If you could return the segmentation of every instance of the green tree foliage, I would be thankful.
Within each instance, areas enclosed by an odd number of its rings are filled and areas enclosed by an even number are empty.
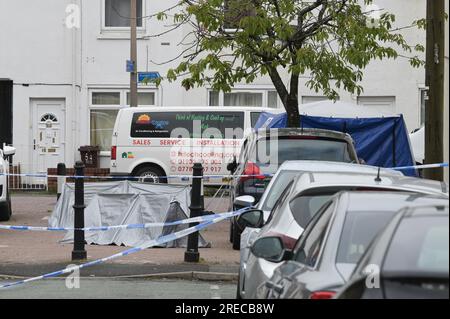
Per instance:
[[[372,1],[344,0],[198,0],[184,0],[179,3],[185,8],[173,17],[175,24],[190,24],[193,30],[186,38],[189,44],[182,54],[183,60],[177,68],[169,70],[167,77],[171,82],[182,76],[182,85],[188,90],[194,87],[209,84],[215,90],[229,91],[237,83],[252,83],[257,77],[266,75],[270,77],[288,114],[288,125],[294,127],[299,125],[298,93],[300,76],[306,75],[310,78],[306,83],[309,88],[317,92],[321,92],[331,99],[337,99],[339,88],[358,95],[364,90],[360,84],[363,77],[363,71],[370,61],[377,59],[396,58],[400,56],[410,59],[411,65],[415,67],[421,66],[423,62],[418,55],[424,48],[420,45],[409,45],[401,34],[401,28],[394,28],[395,15],[384,11],[374,12],[366,11]],[[421,27],[423,20],[412,22],[411,27]],[[282,81],[285,73],[289,76],[288,81]],[[164,19],[166,15],[161,15],[160,19]]]

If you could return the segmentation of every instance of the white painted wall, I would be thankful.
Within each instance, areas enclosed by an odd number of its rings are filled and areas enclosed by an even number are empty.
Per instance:
[[[29,156],[27,149],[30,143],[29,133],[26,127],[30,125],[29,106],[31,98],[64,98],[66,102],[66,151],[66,163],[71,166],[78,157],[78,146],[89,144],[89,93],[91,89],[106,88],[126,89],[129,84],[129,74],[125,72],[125,62],[129,56],[129,39],[126,33],[122,35],[107,33],[102,28],[102,0],[41,0],[37,1],[23,0],[0,0],[0,77],[13,79],[15,83],[30,83],[28,87],[14,85],[14,144],[23,146],[15,158],[27,163]],[[407,60],[400,58],[394,61],[373,62],[366,71],[363,83],[365,96],[395,96],[395,112],[403,113],[410,131],[418,127],[420,104],[419,88],[424,82],[424,69],[412,69]],[[146,19],[146,29],[138,34],[143,38],[138,41],[138,71],[158,71],[164,75],[169,68],[176,66],[179,60],[161,66],[155,65],[178,56],[181,47],[177,45],[189,30],[185,28],[178,29],[168,34],[157,37],[151,36],[165,31],[164,23],[151,19]],[[208,104],[207,88],[198,88],[187,92],[180,86],[180,82],[171,83],[165,82],[157,89],[159,104],[165,106],[183,105],[187,106]],[[396,14],[398,26],[406,26],[415,20],[425,16],[425,0],[376,0],[377,5]],[[80,5],[82,9],[82,28],[78,30],[65,28],[66,6],[72,3]],[[149,15],[174,5],[178,0],[153,1],[145,0],[145,15]],[[425,32],[419,32],[414,29],[405,29],[404,33],[408,40],[414,43],[418,42],[425,43]],[[237,86],[241,88],[273,88],[269,78],[260,78],[251,86],[245,85]],[[298,97],[318,95],[304,87],[304,78]],[[355,97],[342,91],[341,101],[357,102]],[[33,83],[45,83],[49,85],[33,85]],[[107,158],[102,162],[107,165]]]

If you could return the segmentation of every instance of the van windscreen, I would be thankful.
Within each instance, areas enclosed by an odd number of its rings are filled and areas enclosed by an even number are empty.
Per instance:
[[[133,115],[131,127],[131,137],[136,138],[201,138],[208,139],[212,138],[223,139],[242,139],[244,134],[244,112],[182,112],[138,112]]]

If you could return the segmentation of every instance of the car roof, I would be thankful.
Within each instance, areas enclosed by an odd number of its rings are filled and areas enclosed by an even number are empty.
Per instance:
[[[396,211],[406,207],[414,207],[432,205],[444,205],[448,204],[448,198],[432,195],[426,195],[414,193],[402,192],[357,191],[349,191],[347,192],[342,192],[337,195],[340,200],[345,199],[347,204],[347,211]]]
[[[276,135],[281,137],[298,136],[311,136],[324,137],[338,139],[353,140],[349,134],[331,130],[312,128],[271,128],[269,129],[259,129],[253,132],[259,138],[263,138],[272,137],[272,138]]]
[[[366,173],[377,174],[379,168],[374,166],[364,165],[352,163],[335,162],[325,161],[299,160],[294,161],[286,161],[280,166],[279,171],[284,170],[318,172],[345,172]],[[384,168],[380,168],[381,176],[388,174],[389,175],[394,175],[403,176],[402,172],[391,169]]]
[[[310,172],[306,174],[302,174],[296,177],[294,190],[299,191],[306,189],[322,187],[335,187],[348,186],[390,189],[400,191],[416,192],[426,194],[438,194],[442,196],[448,196],[448,188],[446,184],[441,182],[423,179],[412,177],[408,177],[395,174],[380,174],[380,181],[377,181],[377,172]]]

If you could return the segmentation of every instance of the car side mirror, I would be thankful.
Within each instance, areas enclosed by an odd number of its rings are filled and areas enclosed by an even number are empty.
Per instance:
[[[240,231],[244,231],[244,229],[248,227],[255,228],[260,228],[263,226],[264,222],[264,215],[263,211],[259,210],[250,210],[240,215],[237,219],[237,226],[239,227]]]
[[[236,157],[234,157],[232,162],[228,163],[227,166],[227,170],[231,172],[232,174],[236,171],[238,164],[237,166],[237,162]]]
[[[285,248],[285,246],[281,238],[277,236],[271,236],[269,237],[265,237],[261,238],[254,242],[254,243],[250,249],[251,253],[258,258],[262,258],[266,260],[271,262],[278,263],[292,258],[292,251]]]
[[[10,156],[15,155],[16,151],[16,148],[8,146],[4,146],[3,151],[3,155],[6,157]]]
[[[243,196],[237,197],[234,202],[235,207],[241,208],[252,207],[255,203],[256,201],[254,197],[249,195],[245,195]]]

